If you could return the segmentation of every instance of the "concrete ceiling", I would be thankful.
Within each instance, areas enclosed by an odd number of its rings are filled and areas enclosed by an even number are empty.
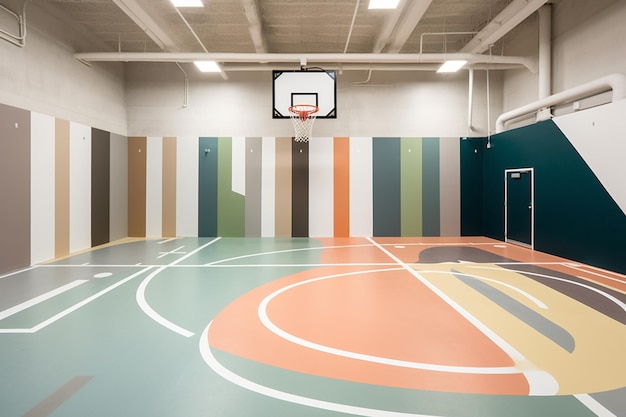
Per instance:
[[[144,54],[161,53],[175,58],[163,60],[179,62],[176,54],[185,53],[211,54],[222,59],[222,65],[228,68],[229,60],[225,57],[240,54],[246,59],[231,59],[231,67],[254,62],[257,55],[257,65],[272,63],[269,58],[283,54],[331,54],[339,66],[342,60],[338,54],[362,54],[366,61],[369,54],[376,55],[372,62],[386,62],[385,57],[401,54],[485,54],[491,44],[500,53],[502,43],[542,5],[547,2],[538,0],[401,0],[396,10],[368,10],[369,0],[203,0],[204,8],[175,8],[169,0],[47,0],[48,5],[69,16],[102,41],[105,49],[76,51],[90,54],[91,60],[99,53],[120,53],[118,60],[123,60],[122,54]],[[496,33],[501,26],[505,26],[504,33]]]

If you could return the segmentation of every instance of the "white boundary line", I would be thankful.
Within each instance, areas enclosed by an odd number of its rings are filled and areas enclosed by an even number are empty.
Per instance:
[[[523,374],[527,379],[529,386],[529,395],[554,395],[558,392],[559,386],[555,378],[546,371],[538,369],[534,366],[516,349],[472,315],[446,294],[421,275],[370,238],[367,238],[376,246],[405,269],[437,295],[471,323],[479,330],[513,359],[517,365],[524,369]]]
[[[76,280],[67,284],[45,293],[26,301],[0,312],[0,320],[2,320],[20,312],[65,292],[70,290],[88,281],[89,280]]]
[[[76,310],[96,299],[127,282],[152,268],[153,267],[147,267],[124,279],[123,279],[93,295],[70,307],[44,321],[29,329],[0,329],[0,333],[34,333],[42,329],[66,316]]]
[[[212,353],[208,341],[208,333],[212,322],[210,322],[203,332],[199,344],[199,348],[202,358],[209,367],[220,376],[234,384],[253,392],[282,401],[288,402],[305,406],[348,414],[369,417],[439,417],[437,416],[398,412],[354,406],[338,403],[320,400],[289,393],[258,384],[242,377],[234,373],[219,363]]]
[[[39,266],[32,266],[27,268],[26,268],[15,271],[12,272],[4,275],[0,275],[0,279],[8,278],[8,277],[37,268]]]
[[[319,344],[300,338],[285,331],[274,324],[269,317],[267,313],[267,305],[277,296],[299,286],[306,285],[314,282],[348,276],[380,272],[403,271],[402,267],[395,268],[361,271],[357,271],[314,278],[303,281],[286,286],[275,291],[263,299],[258,308],[258,316],[263,325],[270,331],[276,335],[288,341],[301,346],[334,355],[373,363],[377,363],[392,366],[414,369],[443,372],[471,374],[517,374],[524,372],[514,366],[472,367],[474,366],[457,366],[400,360],[348,351]]]
[[[145,297],[145,292],[148,285],[154,277],[167,268],[175,265],[221,239],[217,237],[183,256],[166,265],[162,265],[142,281],[137,290],[136,295],[136,300],[141,310],[149,317],[162,326],[180,335],[188,338],[194,335],[194,333],[166,319],[155,311],[148,303]]]
[[[596,400],[588,394],[578,394],[573,396],[577,399],[591,411],[599,417],[617,417],[616,415],[606,408]]]

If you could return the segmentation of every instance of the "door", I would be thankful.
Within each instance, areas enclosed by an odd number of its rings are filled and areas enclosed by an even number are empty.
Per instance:
[[[534,248],[534,172],[532,168],[524,168],[520,169],[515,169],[505,170],[505,241],[532,248]]]

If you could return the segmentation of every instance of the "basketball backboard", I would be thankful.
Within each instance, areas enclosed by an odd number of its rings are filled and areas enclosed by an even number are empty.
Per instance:
[[[309,69],[311,70],[273,70],[273,118],[278,119],[289,118],[290,114],[288,110],[290,106],[302,104],[311,104],[319,107],[317,114],[317,119],[333,119],[337,117],[336,106],[337,75],[335,70]]]

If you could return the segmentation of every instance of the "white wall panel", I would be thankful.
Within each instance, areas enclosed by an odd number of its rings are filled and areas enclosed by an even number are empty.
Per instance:
[[[31,265],[55,258],[55,118],[37,113],[31,112],[31,245]]]
[[[237,136],[239,137],[232,137],[232,163],[231,167],[232,179],[232,191],[241,195],[245,195],[245,137]]]
[[[176,217],[176,231],[178,236],[194,237],[198,236],[198,199],[199,141],[198,137],[177,137],[177,166],[176,189],[177,198]]]
[[[163,142],[162,137],[147,137],[146,186],[146,237],[162,237],[162,180],[163,172],[162,168],[163,160]]]
[[[276,137],[262,137],[262,187],[261,216],[262,220],[261,229],[261,233],[262,237],[275,237],[275,178],[276,160],[275,156],[276,150]]]
[[[91,127],[76,123],[70,122],[70,232],[70,252],[74,252],[86,249],[91,247]]]
[[[350,237],[368,237],[373,235],[373,170],[372,137],[352,137],[350,140]]]
[[[333,168],[334,142],[334,138],[330,137],[314,137],[309,142],[309,235],[312,237],[332,237],[334,234],[334,173]]]
[[[586,162],[608,192],[626,215],[626,166],[624,159],[626,152],[626,141],[624,137],[626,130],[626,100],[622,100],[618,102],[555,118],[554,121]]]

